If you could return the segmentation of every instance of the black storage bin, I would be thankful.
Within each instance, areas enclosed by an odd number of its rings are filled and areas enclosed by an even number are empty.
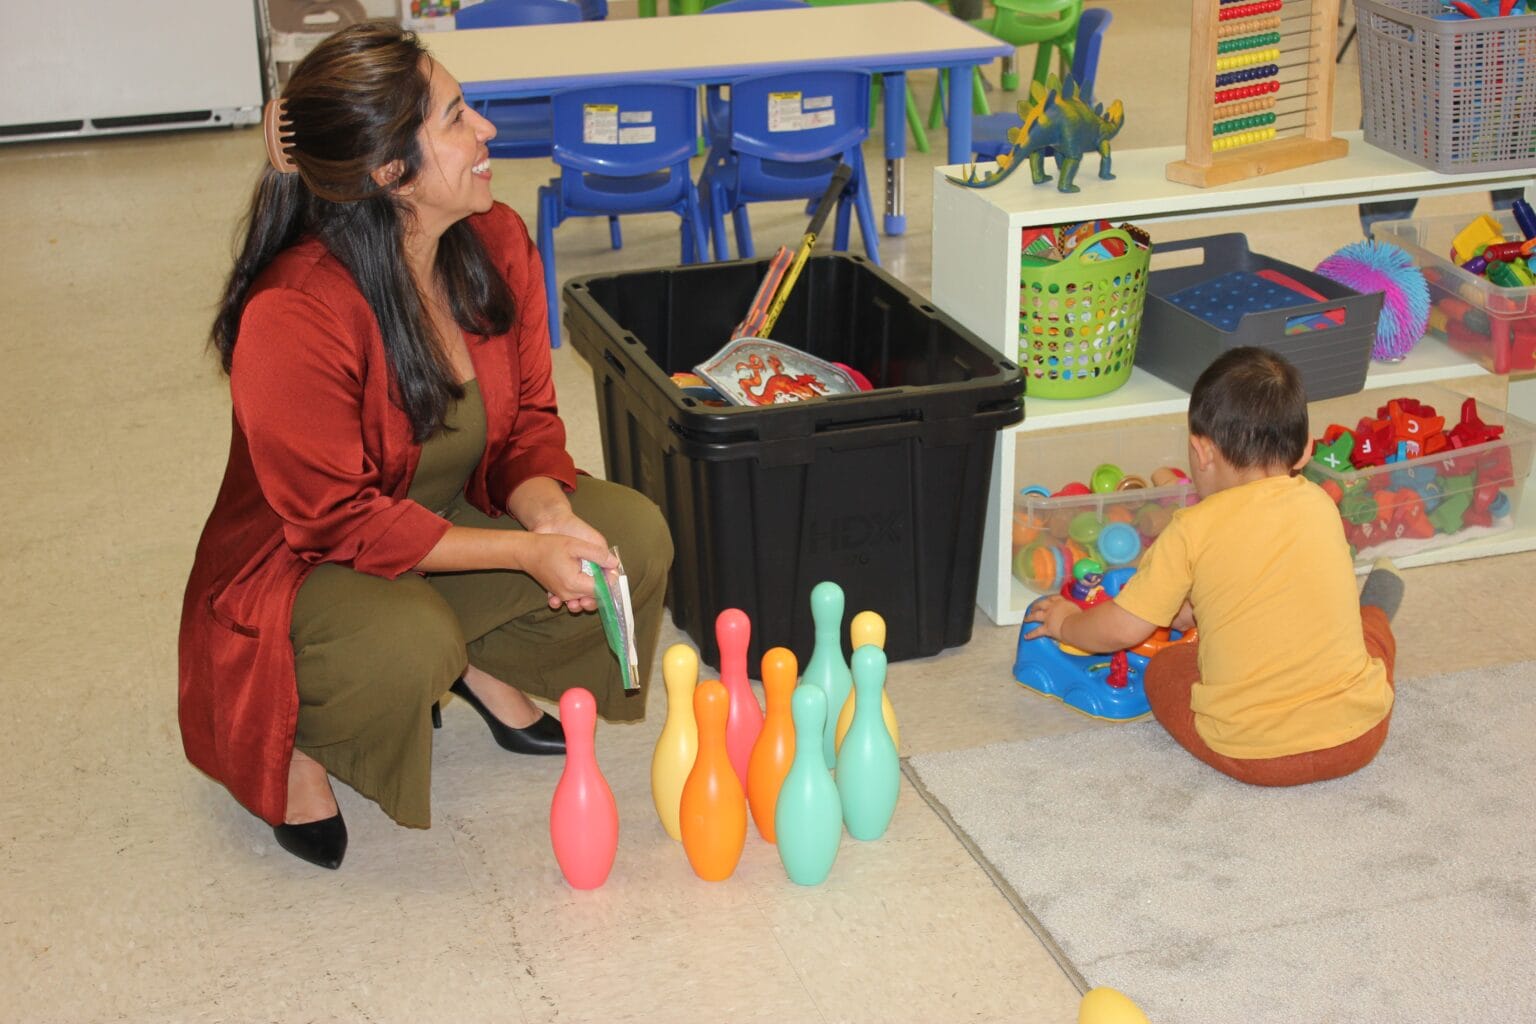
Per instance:
[[[810,258],[773,332],[775,339],[824,359],[854,365],[870,379],[876,390],[769,407],[710,407],[684,395],[668,375],[690,370],[722,348],[765,274],[766,259],[587,276],[565,284],[565,327],[570,342],[592,366],[608,479],[636,488],[661,506],[677,549],[666,599],[676,624],[696,643],[706,664],[718,666],[714,619],[724,608],[741,608],[753,620],[748,669],[756,677],[763,650],[786,645],[806,663],[815,641],[808,594],[816,582],[834,580],[846,594],[845,624],[859,610],[877,610],[888,623],[886,652],[891,661],[930,655],[969,640],[973,623],[982,531],[996,431],[1022,419],[1022,381],[1017,368],[909,288],[861,257],[840,253]]]
[[[1233,233],[1158,244],[1148,280],[1148,292],[1134,364],[1187,391],[1216,357],[1234,347],[1259,346],[1278,352],[1299,369],[1309,402],[1357,393],[1363,388],[1383,301],[1382,293],[1361,294],[1315,273],[1249,250],[1245,234]],[[1256,272],[1267,269],[1278,270],[1322,295],[1328,300],[1245,314],[1233,331],[1225,330],[1168,301],[1167,296],[1233,271]],[[1285,327],[1291,319],[1342,309],[1344,322],[1324,329],[1288,335]],[[1156,269],[1156,262],[1174,252],[1202,249],[1203,260],[1197,265]]]

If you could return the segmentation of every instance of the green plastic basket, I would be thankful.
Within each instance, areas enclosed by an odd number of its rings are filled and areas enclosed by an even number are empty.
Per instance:
[[[1138,247],[1125,231],[1115,228],[1094,234],[1079,244],[1066,259],[1048,266],[1020,266],[1019,365],[1026,381],[1025,398],[1080,399],[1104,394],[1124,385],[1132,370],[1146,292],[1150,250]],[[1083,258],[1085,251],[1097,240],[1115,238],[1126,245],[1126,254],[1104,262]]]

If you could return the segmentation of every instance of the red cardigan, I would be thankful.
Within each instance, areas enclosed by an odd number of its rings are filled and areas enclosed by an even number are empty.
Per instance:
[[[271,824],[282,823],[298,705],[290,626],[295,596],[312,565],[333,562],[391,580],[412,569],[448,529],[448,522],[406,497],[420,454],[406,416],[390,399],[391,379],[377,322],[350,274],[318,240],[309,239],[280,254],[255,282],[244,310],[230,374],[234,425],[224,480],[199,542],[184,598],[179,643],[179,717],[185,752],[193,764],[224,784],[241,803]],[[500,515],[510,492],[526,479],[547,475],[573,490],[576,476],[555,402],[541,262],[524,224],[512,210],[499,204],[470,220],[511,287],[518,315],[510,333],[487,340],[467,339],[487,417],[487,451],[465,488],[470,502],[489,515]]]

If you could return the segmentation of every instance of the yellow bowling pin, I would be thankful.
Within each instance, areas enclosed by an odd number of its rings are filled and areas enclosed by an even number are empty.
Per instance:
[[[1079,1007],[1078,1024],[1150,1024],[1149,1019],[1137,1005],[1120,991],[1106,987],[1097,987],[1086,992]]]
[[[855,650],[864,645],[871,644],[883,650],[886,639],[886,625],[882,617],[874,611],[863,611],[854,616],[850,626],[851,649]],[[835,735],[835,749],[840,747],[852,721],[856,703],[856,692],[851,690],[838,716]],[[888,693],[882,693],[882,709],[884,722],[898,751],[900,747],[899,725]]]
[[[680,804],[682,789],[694,765],[698,746],[698,734],[694,708],[694,693],[698,678],[698,657],[693,648],[676,643],[665,652],[662,669],[668,697],[667,717],[653,754],[651,769],[651,785],[655,806],[663,827],[671,838],[681,841]]]

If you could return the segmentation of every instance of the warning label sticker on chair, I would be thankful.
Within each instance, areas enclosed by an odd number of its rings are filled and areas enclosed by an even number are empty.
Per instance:
[[[583,109],[583,142],[589,144],[618,144],[620,140],[619,135],[619,109],[617,105],[599,104],[584,104]]]
[[[653,112],[649,110],[630,110],[621,112],[618,143],[622,145],[655,143],[656,138]]]
[[[804,131],[836,125],[836,114],[831,96],[805,97],[799,92],[780,92],[768,94],[768,128],[770,132],[783,132]]]

